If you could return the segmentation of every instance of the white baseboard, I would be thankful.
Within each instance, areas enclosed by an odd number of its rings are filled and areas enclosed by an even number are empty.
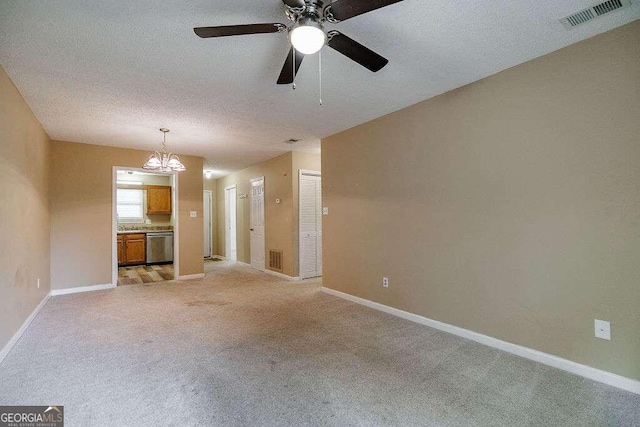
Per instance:
[[[266,268],[263,270],[257,270],[256,268],[256,271],[261,271],[265,273],[279,277],[287,280],[294,281],[299,281],[301,277],[294,277],[290,276],[270,270]],[[235,262],[238,264],[246,267],[253,268],[252,265],[244,262],[238,261]]]
[[[197,274],[185,275],[181,275],[177,277],[177,280],[185,280],[200,279],[205,277],[205,274],[203,273],[199,273]]]
[[[584,365],[543,352],[507,342],[485,335],[418,315],[328,288],[323,287],[322,292],[335,296],[399,317],[471,340],[550,366],[596,381],[634,393],[640,394],[640,381],[635,380],[605,371]]]
[[[62,295],[77,293],[94,291],[110,289],[115,288],[117,284],[110,283],[108,284],[104,284],[88,286],[71,288],[61,289],[52,289],[50,293],[51,296],[55,296]]]
[[[42,308],[50,298],[50,294],[47,294],[24,322],[18,330],[12,337],[0,352],[0,364],[4,360],[13,347],[18,341]]]
[[[267,269],[265,269],[264,272],[271,275],[281,278],[291,281],[300,281],[301,279],[302,278],[295,276],[297,277],[290,276],[277,272]]]

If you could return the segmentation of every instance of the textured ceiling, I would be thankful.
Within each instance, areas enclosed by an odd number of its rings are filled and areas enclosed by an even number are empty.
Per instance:
[[[388,66],[376,75],[328,48],[322,50],[322,84],[324,105],[318,105],[318,54],[305,58],[297,78],[297,90],[275,84],[290,45],[285,34],[265,34],[200,40],[191,29],[196,26],[273,22],[287,23],[280,0],[133,0],[36,0],[22,1],[0,0],[0,62],[52,139],[153,150],[158,148],[161,140],[160,126],[172,129],[167,140],[170,149],[178,153],[200,155],[207,159],[205,168],[216,170],[216,177],[291,150],[319,150],[319,139],[487,76],[639,18],[640,6],[636,0],[630,8],[612,13],[567,32],[557,19],[594,4],[592,0],[407,0],[329,27],[335,28],[391,60]],[[303,139],[292,146],[283,142],[290,138]]]

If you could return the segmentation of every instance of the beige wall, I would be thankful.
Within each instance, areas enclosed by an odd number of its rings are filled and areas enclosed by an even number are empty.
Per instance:
[[[112,244],[113,240],[112,219],[113,194],[112,190],[113,166],[140,167],[149,156],[149,152],[129,149],[55,141],[52,144],[51,157],[53,166],[51,173],[51,265],[52,290],[112,283]],[[203,273],[202,174],[203,159],[199,157],[179,156],[187,170],[180,173],[178,183],[179,258],[180,276]],[[189,218],[189,211],[198,211],[198,218]]]
[[[212,206],[211,210],[212,220],[211,234],[212,250],[212,255],[216,255],[219,254],[218,248],[217,235],[218,220],[217,215],[218,196],[217,191],[217,180],[212,178],[208,179],[203,177],[203,189],[211,191],[212,197]],[[223,201],[224,204],[224,198]]]
[[[50,142],[46,133],[4,70],[0,66],[0,201],[0,241],[3,245],[0,254],[0,350],[4,347],[50,290],[49,252],[50,244],[49,172]],[[36,288],[39,277],[40,289]]]
[[[299,276],[299,242],[299,170],[308,170],[321,172],[321,155],[294,151],[292,154],[292,173],[291,175],[293,203],[293,220],[292,224],[294,246],[293,247],[294,271],[293,276]]]
[[[266,257],[270,250],[283,250],[283,273],[287,275],[293,275],[292,214],[293,207],[291,181],[292,154],[289,152],[226,176],[217,180],[217,192],[220,196],[220,201],[217,205],[218,241],[219,254],[225,256],[225,188],[232,185],[237,185],[237,196],[247,194],[246,198],[237,198],[237,259],[242,262],[250,263],[250,179],[265,176],[265,231]],[[280,198],[282,203],[276,204],[275,199]]]
[[[324,217],[324,286],[632,378],[640,379],[640,40],[640,21],[635,22],[323,140],[322,155],[324,204],[331,214]],[[595,339],[593,319],[611,321],[612,341]],[[391,278],[388,290],[381,286],[382,275]]]

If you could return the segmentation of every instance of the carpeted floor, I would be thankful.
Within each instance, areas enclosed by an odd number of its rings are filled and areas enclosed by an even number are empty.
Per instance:
[[[640,397],[493,349],[321,293],[319,279],[294,284],[229,262],[208,263],[206,279],[119,287],[109,290],[52,297],[0,367],[0,404],[65,405],[66,426],[220,425],[638,425],[640,421]]]

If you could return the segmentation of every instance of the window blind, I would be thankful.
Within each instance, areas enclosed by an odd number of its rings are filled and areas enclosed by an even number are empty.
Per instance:
[[[139,189],[117,189],[117,211],[118,221],[123,222],[143,222],[143,190]]]

